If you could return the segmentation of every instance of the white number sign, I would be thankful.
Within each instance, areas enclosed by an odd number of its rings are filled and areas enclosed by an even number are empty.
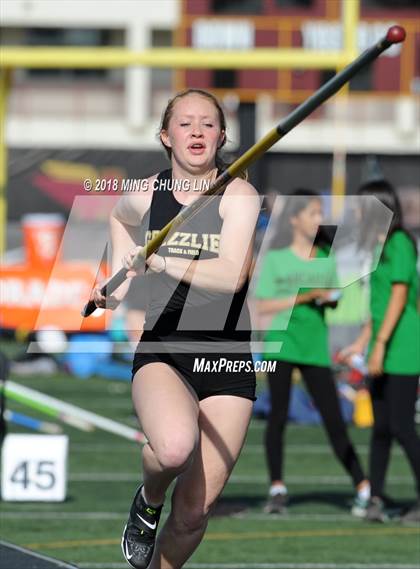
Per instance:
[[[66,496],[67,474],[68,437],[64,435],[39,435],[11,434],[6,436],[3,444],[2,455],[1,493],[3,501],[64,501]]]

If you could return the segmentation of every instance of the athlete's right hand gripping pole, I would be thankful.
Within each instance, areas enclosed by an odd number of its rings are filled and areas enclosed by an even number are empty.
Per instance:
[[[221,174],[216,178],[207,191],[203,192],[201,196],[213,196],[221,192],[228,182],[247,168],[317,108],[334,94],[364,67],[373,61],[384,51],[394,44],[403,42],[406,36],[404,28],[396,25],[389,28],[385,36],[374,45],[369,48],[340,72],[333,77],[306,100],[295,109],[275,127],[234,162]],[[138,252],[138,260],[146,259],[158,249],[169,232],[177,227],[206,205],[207,200],[196,200],[173,219],[151,240]],[[126,279],[127,269],[121,268],[101,290],[102,295],[106,296],[118,288]],[[82,311],[82,315],[86,317],[93,313],[96,308],[94,301],[90,300]]]

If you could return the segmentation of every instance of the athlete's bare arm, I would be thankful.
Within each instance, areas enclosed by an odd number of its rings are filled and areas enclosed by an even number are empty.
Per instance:
[[[139,231],[140,224],[150,206],[153,193],[153,183],[157,175],[148,178],[147,190],[125,195],[119,200],[111,212],[110,221],[110,227],[112,250],[112,275],[121,268],[124,256],[138,244],[137,238]],[[107,308],[115,308],[124,297],[128,290],[132,278],[127,278],[121,286],[116,289],[110,298],[106,299],[99,291],[105,283],[99,283],[94,290],[94,299],[97,306],[105,307],[105,300]]]

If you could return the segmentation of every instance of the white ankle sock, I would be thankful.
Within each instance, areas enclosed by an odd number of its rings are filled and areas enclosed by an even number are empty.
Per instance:
[[[368,484],[366,484],[359,490],[357,492],[358,497],[362,499],[363,500],[369,500],[370,498],[370,485]]]
[[[281,485],[274,485],[270,487],[269,494],[272,497],[278,495],[287,495],[288,491],[287,492],[287,487],[283,484]]]

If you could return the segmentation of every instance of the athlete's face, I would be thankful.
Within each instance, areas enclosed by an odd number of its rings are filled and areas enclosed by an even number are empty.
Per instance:
[[[174,106],[167,130],[160,131],[162,142],[172,150],[172,160],[188,170],[196,172],[214,168],[216,151],[223,141],[225,134],[221,129],[217,110],[211,101],[197,94],[191,94],[179,99]]]
[[[315,237],[318,231],[319,225],[321,225],[323,220],[323,214],[321,200],[316,198],[311,200],[310,200],[305,208],[299,211],[299,213],[294,216],[290,220],[295,234],[298,233],[303,236],[312,241]]]

